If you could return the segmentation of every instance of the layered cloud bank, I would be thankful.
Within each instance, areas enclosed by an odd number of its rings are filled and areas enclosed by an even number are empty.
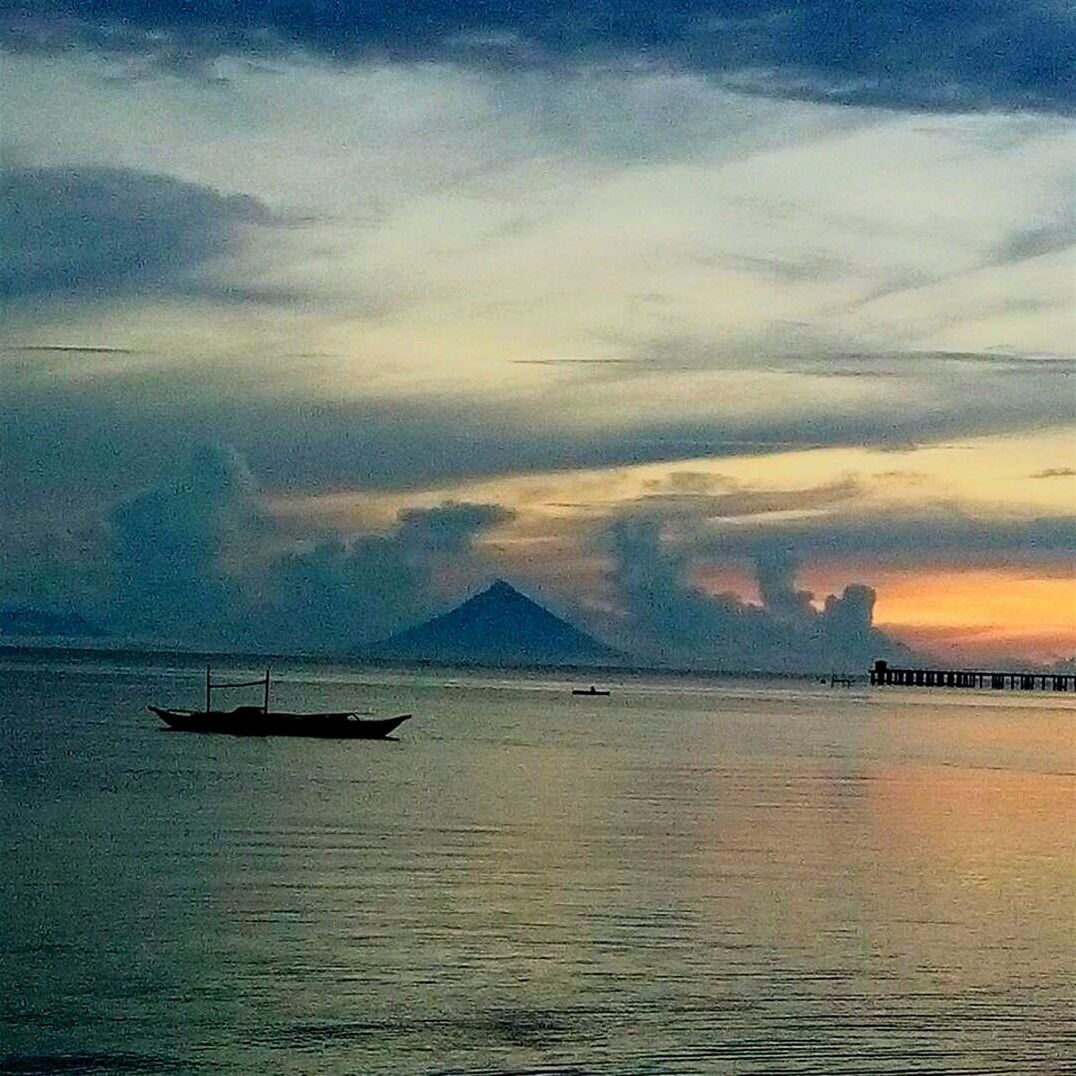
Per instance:
[[[468,593],[506,561],[476,544],[488,532],[515,519],[515,512],[499,505],[448,501],[434,506],[402,508],[389,528],[343,540],[325,538],[285,544],[244,461],[231,449],[205,447],[194,452],[184,467],[168,480],[114,506],[97,549],[103,584],[91,600],[97,614],[115,635],[191,645],[254,646],[342,652],[381,639],[430,615],[452,594]],[[624,514],[603,533],[610,555],[605,569],[624,618],[617,629],[637,660],[706,667],[809,670],[864,667],[872,657],[890,655],[901,648],[871,627],[875,592],[856,583],[815,610],[809,593],[795,589],[795,563],[788,553],[760,549],[753,555],[762,601],[748,604],[732,594],[709,594],[691,581],[693,559],[681,542],[679,550],[662,541],[661,525],[651,511],[646,518]]]
[[[33,584],[69,596],[80,592],[84,609],[118,637],[192,645],[344,652],[381,639],[445,608],[501,572],[545,576],[549,600],[640,661],[685,667],[800,671],[861,670],[876,657],[910,657],[908,648],[873,625],[876,592],[866,583],[854,582],[820,600],[796,583],[801,561],[831,542],[828,554],[842,560],[853,546],[866,557],[907,555],[912,545],[941,558],[990,559],[1032,543],[1043,563],[1064,564],[1074,539],[1072,519],[1040,519],[1022,529],[1009,521],[893,520],[865,515],[843,535],[826,514],[788,528],[765,518],[797,508],[825,512],[860,496],[854,484],[799,491],[714,493],[721,480],[683,471],[672,476],[668,492],[649,492],[592,518],[577,535],[609,604],[598,608],[571,588],[572,569],[512,543],[520,513],[501,504],[452,500],[400,508],[378,528],[341,537],[325,531],[296,538],[293,525],[275,509],[241,457],[231,449],[203,447],[163,482],[116,504],[99,532],[85,544],[79,565],[39,566]],[[750,570],[759,596],[751,602],[707,582],[706,569],[734,563]],[[555,541],[561,528],[553,524],[541,538]]]
[[[957,654],[1061,656],[1073,648],[1073,339],[1070,54],[1074,20],[1054,4],[858,5],[854,15],[831,4],[511,6],[423,3],[401,12],[372,5],[101,3],[0,4],[7,117],[0,163],[0,293],[7,335],[0,363],[0,599],[98,611],[123,631],[197,639],[258,633],[258,645],[319,646],[375,634],[449,603],[491,573],[521,580],[564,610],[576,604],[593,629],[690,662],[782,665],[799,654],[825,664],[883,646],[870,613],[896,636]],[[194,459],[192,444],[235,446]]]

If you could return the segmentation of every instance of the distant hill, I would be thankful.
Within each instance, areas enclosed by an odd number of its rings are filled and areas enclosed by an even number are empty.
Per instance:
[[[621,655],[542,607],[501,579],[485,590],[448,612],[363,649],[362,656],[391,660],[419,660],[500,666],[598,664],[622,660]]]
[[[102,630],[79,615],[71,612],[53,612],[25,605],[0,606],[0,636],[28,637],[98,638],[105,634]]]

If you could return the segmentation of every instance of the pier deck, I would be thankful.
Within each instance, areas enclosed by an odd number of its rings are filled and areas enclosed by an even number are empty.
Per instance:
[[[994,671],[977,669],[968,670],[909,668],[893,667],[883,660],[877,660],[870,671],[870,684],[874,686],[904,686],[958,688],[990,688],[996,690],[1040,690],[1065,691],[1076,690],[1076,674],[1072,673]]]

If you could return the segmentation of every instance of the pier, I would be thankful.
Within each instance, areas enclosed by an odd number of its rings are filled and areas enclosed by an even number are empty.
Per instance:
[[[1062,692],[1076,690],[1076,673],[1004,672],[974,669],[968,670],[905,668],[890,666],[885,660],[876,660],[869,673],[871,686],[900,686],[958,688],[989,688],[995,690],[1049,690]]]

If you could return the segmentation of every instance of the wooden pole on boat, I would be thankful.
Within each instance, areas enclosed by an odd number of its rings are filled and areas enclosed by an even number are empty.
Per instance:
[[[264,700],[263,713],[268,714],[270,683],[270,669],[267,667],[265,675]]]
[[[211,695],[210,672],[210,666],[206,665],[206,699],[205,710],[208,715],[211,709]]]

